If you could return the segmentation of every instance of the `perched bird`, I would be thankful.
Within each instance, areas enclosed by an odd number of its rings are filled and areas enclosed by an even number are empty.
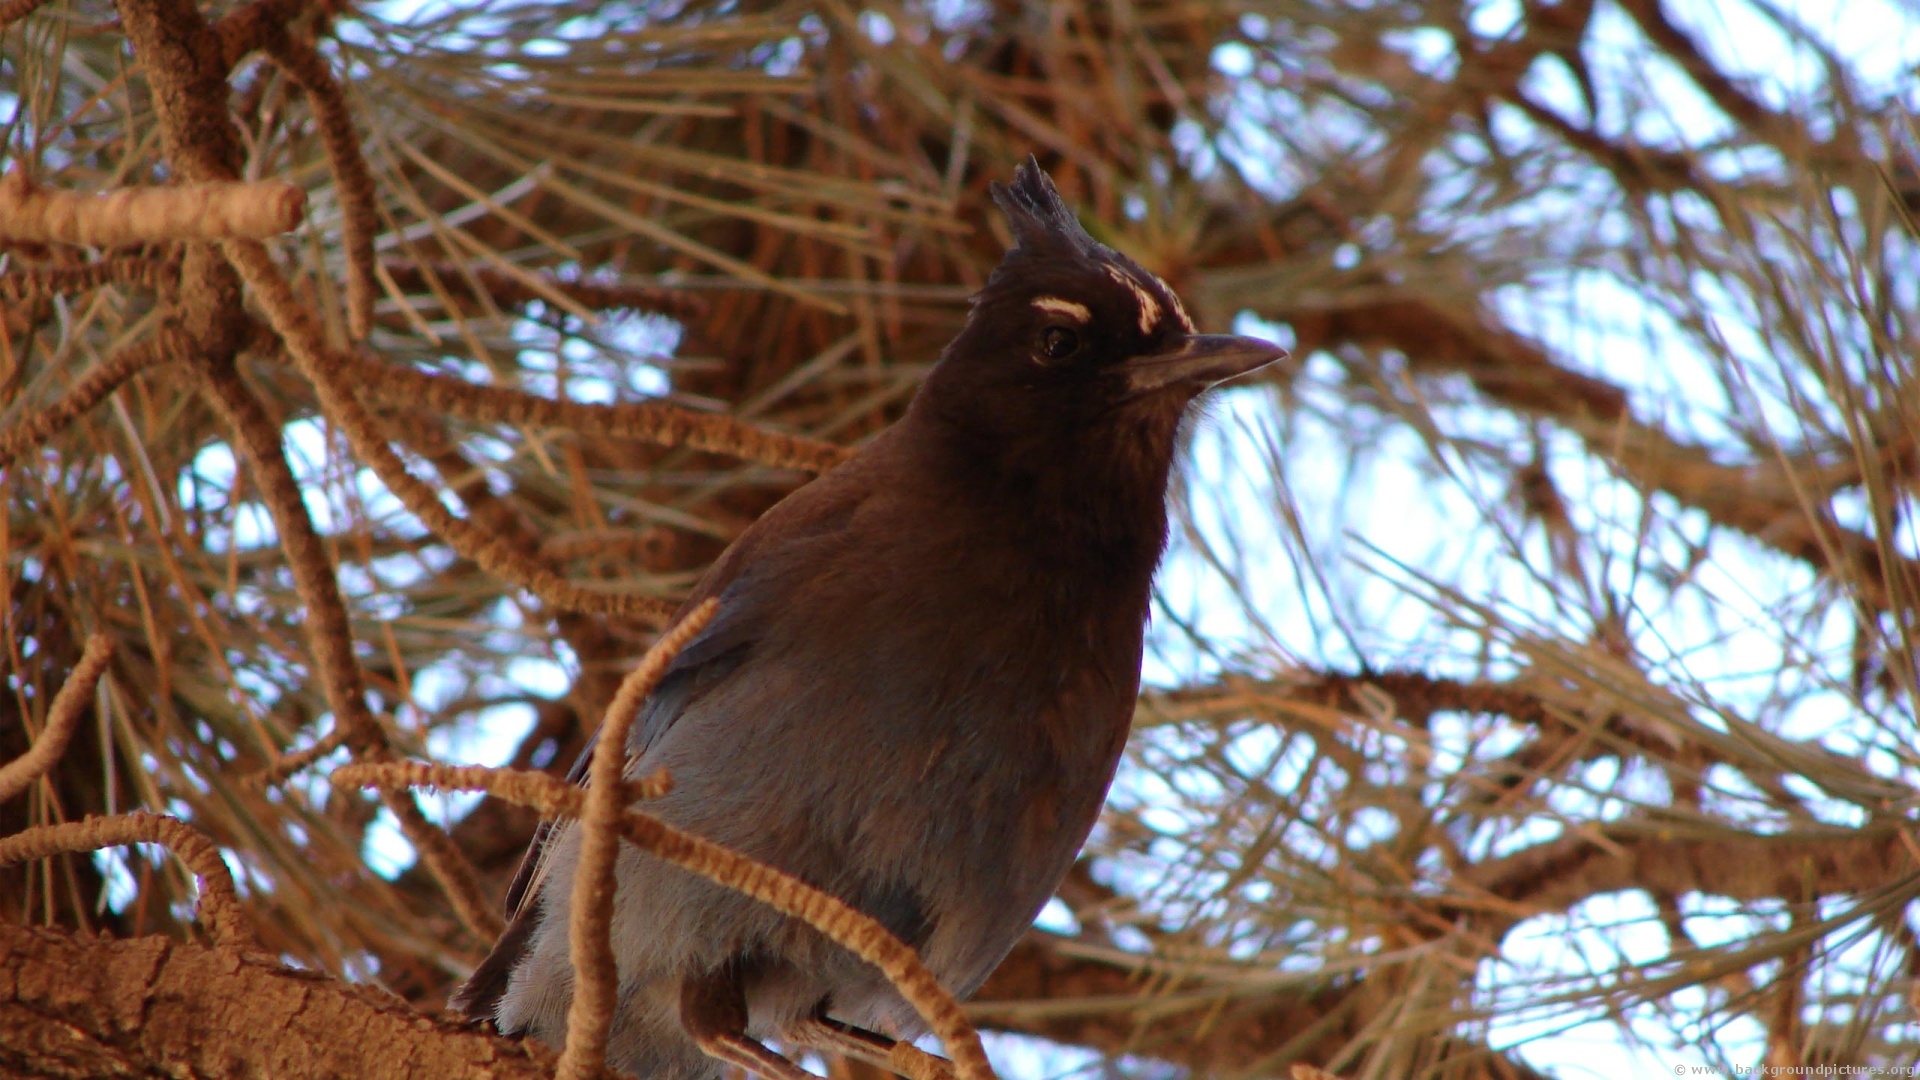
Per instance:
[[[1031,157],[1008,186],[992,185],[1016,240],[902,418],[853,457],[771,508],[714,563],[686,603],[720,597],[717,618],[679,654],[631,730],[628,776],[669,770],[672,793],[641,807],[668,822],[781,868],[861,909],[915,949],[945,988],[963,997],[979,987],[1049,899],[1094,824],[1128,733],[1139,682],[1151,579],[1167,540],[1166,492],[1180,421],[1201,390],[1282,358],[1283,350],[1259,339],[1199,334],[1179,301],[1159,278],[1086,234]],[[849,1053],[921,1032],[916,1018],[879,972],[798,922],[626,846],[619,855],[611,939],[620,979],[608,1061],[645,1080],[712,1080],[728,1062],[768,1076],[805,1076],[756,1040],[840,1034]],[[454,1004],[511,1032],[562,1043],[573,982],[567,927],[580,832],[563,824],[538,834],[507,899],[513,921]]]

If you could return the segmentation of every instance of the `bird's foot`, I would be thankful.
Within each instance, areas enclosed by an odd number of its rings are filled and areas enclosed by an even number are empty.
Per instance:
[[[725,1033],[706,1033],[695,1037],[698,1047],[710,1057],[738,1067],[763,1080],[821,1080],[814,1075],[745,1034]]]
[[[833,1052],[885,1068],[909,1080],[956,1080],[951,1064],[945,1059],[925,1052],[909,1043],[824,1017],[816,1017],[793,1024],[782,1034],[785,1041],[815,1049]]]
[[[737,966],[725,966],[712,972],[687,978],[681,986],[681,1025],[702,1052],[715,1059],[737,1067],[762,1080],[821,1080],[746,1034],[747,1008]]]

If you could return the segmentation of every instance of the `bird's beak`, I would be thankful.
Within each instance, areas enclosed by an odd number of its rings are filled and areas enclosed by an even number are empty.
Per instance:
[[[1238,376],[1256,371],[1286,357],[1287,351],[1269,342],[1257,338],[1229,335],[1182,335],[1172,339],[1155,352],[1126,360],[1121,369],[1133,395],[1145,394],[1178,384],[1189,386],[1196,392]]]

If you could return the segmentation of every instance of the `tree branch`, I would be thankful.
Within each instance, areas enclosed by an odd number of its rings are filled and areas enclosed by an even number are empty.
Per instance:
[[[186,1075],[204,1077],[347,1076],[372,1080],[551,1080],[554,1055],[539,1043],[507,1040],[451,1020],[428,1017],[391,995],[257,957],[150,936],[129,940],[96,939],[0,922],[0,1073],[81,1079]]]
[[[1644,823],[1616,823],[1531,847],[1514,855],[1477,864],[1460,871],[1454,880],[1470,894],[1496,897],[1527,908],[1529,913],[1563,911],[1591,896],[1634,888],[1676,894],[1698,893],[1741,901],[1777,899],[1799,902],[1805,897],[1867,892],[1913,878],[1920,869],[1920,851],[1896,824],[1877,824],[1858,830],[1833,829],[1829,835],[1716,835],[1707,840],[1661,834],[1673,831]]]
[[[1807,467],[1804,472],[1771,462],[1740,466],[1720,465],[1706,448],[1685,444],[1631,416],[1626,391],[1604,380],[1567,369],[1554,362],[1543,347],[1508,330],[1447,313],[1422,300],[1401,300],[1319,309],[1289,309],[1267,305],[1269,317],[1292,323],[1300,337],[1328,350],[1345,343],[1369,350],[1392,349],[1403,353],[1414,371],[1463,373],[1480,392],[1497,403],[1558,422],[1584,440],[1591,451],[1641,488],[1661,491],[1704,513],[1714,522],[1827,573],[1849,579],[1880,607],[1888,604],[1890,576],[1920,581],[1920,562],[1902,557],[1887,562],[1872,537],[1833,522],[1811,501],[1844,484],[1857,470]]]
[[[29,182],[25,172],[17,168],[0,181],[0,244],[55,243],[95,247],[110,247],[183,240],[215,240],[234,237],[267,238],[296,229],[304,215],[305,192],[284,181],[187,183],[168,187],[124,188],[96,195],[38,189]]]
[[[1066,954],[1064,939],[1034,930],[1002,962],[969,1007],[985,1026],[1092,1049],[1110,1056],[1143,1055],[1191,1069],[1198,1075],[1243,1075],[1293,1060],[1329,1062],[1389,1004],[1391,992],[1370,988],[1366,980],[1341,984],[1330,978],[1325,985],[1295,993],[1234,994],[1229,988],[1187,984],[1172,987],[1146,979],[1143,970]],[[1445,1075],[1470,1080],[1546,1080],[1522,1062],[1461,1040],[1448,1040]],[[1194,999],[1191,1005],[1171,1005],[1165,998],[1175,993]],[[1041,1004],[1039,1010],[1019,1008],[1024,1004]]]

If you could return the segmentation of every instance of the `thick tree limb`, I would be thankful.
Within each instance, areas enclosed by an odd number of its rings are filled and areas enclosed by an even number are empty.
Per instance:
[[[153,937],[124,940],[92,939],[0,922],[0,1074],[95,1079],[169,1075],[211,1078],[348,1076],[370,1080],[435,1077],[441,1080],[545,1080],[552,1075],[553,1055],[537,1043],[516,1042],[419,1013],[411,1005],[378,991],[220,950]]]

